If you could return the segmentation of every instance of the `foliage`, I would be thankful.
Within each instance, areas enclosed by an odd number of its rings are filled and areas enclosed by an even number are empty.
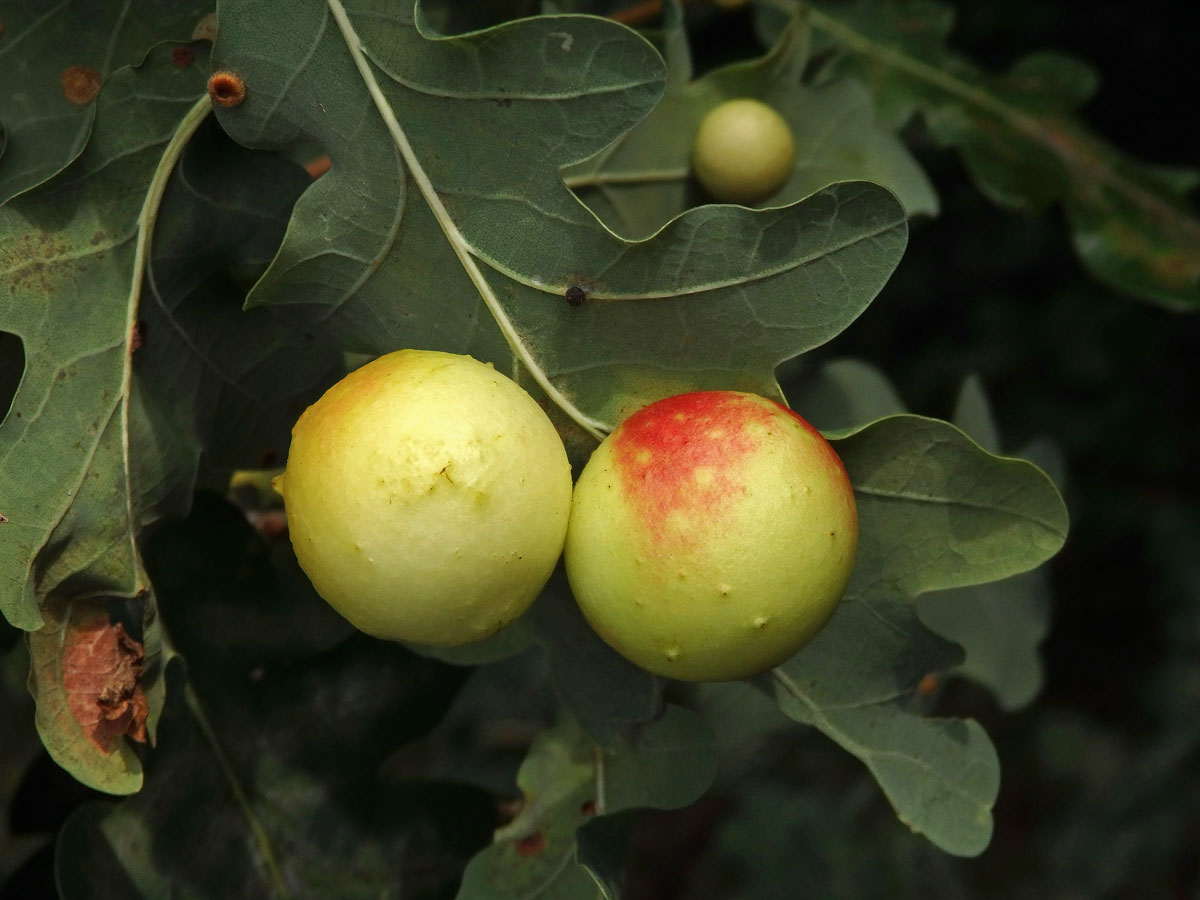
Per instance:
[[[779,379],[862,316],[902,259],[910,220],[937,214],[942,204],[908,139],[915,113],[938,143],[956,148],[985,194],[1008,207],[1063,206],[1084,265],[1104,283],[1173,309],[1197,306],[1200,233],[1182,198],[1191,176],[1135,163],[1091,135],[1073,118],[1092,81],[1086,68],[1057,56],[1037,56],[993,77],[945,49],[949,18],[936,4],[865,0],[851,7],[764,2],[754,11],[766,50],[697,75],[683,6],[668,2],[656,27],[630,28],[593,3],[559,3],[538,16],[522,5],[308,1],[290,6],[232,0],[210,9],[146,0],[128,17],[114,4],[63,3],[40,17],[32,3],[3,14],[0,81],[32,87],[0,98],[0,401],[11,399],[0,432],[0,720],[0,803],[12,804],[39,745],[93,794],[58,829],[53,863],[60,895],[225,897],[298,896],[628,896],[622,861],[643,810],[685,808],[744,768],[728,739],[797,741],[812,726],[862,763],[902,822],[950,855],[975,856],[990,842],[1002,760],[979,721],[936,711],[929,697],[960,676],[988,689],[1006,710],[1027,706],[1040,688],[1037,651],[1048,625],[1047,562],[1067,537],[1061,461],[1043,442],[1007,458],[979,382],[966,381],[952,423],[910,414],[879,369],[845,359],[816,368],[785,396],[832,439],[854,482],[862,532],[854,579],[831,624],[791,661],[747,684],[685,689],[645,673],[607,648],[584,623],[559,572],[527,616],[486,643],[451,651],[390,645],[350,633],[300,575],[269,501],[224,495],[231,470],[283,464],[289,424],[352,360],[409,345],[471,354],[511,373],[547,407],[576,463],[630,410],[685,389],[728,387],[785,399]],[[797,133],[797,169],[779,194],[754,209],[708,203],[688,175],[689,137],[706,111],[728,96],[755,96],[775,106]],[[801,784],[781,792],[750,783],[745,792],[753,832],[821,818],[827,793]],[[0,832],[0,881],[36,848]],[[761,848],[734,828],[722,839],[728,855],[761,862]],[[34,710],[16,687],[27,665]]]

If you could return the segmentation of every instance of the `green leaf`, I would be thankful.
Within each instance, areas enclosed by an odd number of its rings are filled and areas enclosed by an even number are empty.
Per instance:
[[[672,77],[663,100],[643,123],[593,158],[565,170],[565,179],[613,230],[632,238],[647,238],[687,208],[706,202],[706,197],[690,176],[693,137],[704,116],[722,100],[749,95],[762,100],[781,114],[790,125],[796,142],[796,160],[793,175],[780,191],[758,205],[775,207],[798,201],[836,182],[864,180],[885,186],[898,197],[909,216],[937,213],[937,200],[929,181],[895,134],[876,126],[873,99],[855,80],[846,78],[814,87],[801,83],[808,52],[807,33],[798,21],[783,31],[766,57],[720,68],[695,81]],[[673,70],[691,71],[683,50],[677,48],[685,32],[678,16],[667,28],[675,44],[668,44],[668,64],[674,58],[684,58]]]
[[[619,735],[631,725],[651,720],[662,712],[662,680],[625,659],[603,641],[584,619],[567,585],[561,566],[531,613],[533,628],[549,662],[550,673],[557,695],[587,734],[605,748],[611,748]]]
[[[920,597],[917,608],[922,622],[940,635],[964,647],[966,657],[955,671],[992,691],[1001,707],[1010,712],[1029,706],[1040,690],[1043,680],[1043,668],[1038,649],[1049,631],[1051,606],[1048,572],[1040,569],[988,584],[933,593]]]
[[[1031,569],[1059,551],[1067,534],[1067,511],[1053,483],[1036,467],[1021,460],[991,456],[954,427],[936,420],[904,415],[887,418],[837,440],[835,445],[854,484],[860,519],[859,561],[850,591],[898,590],[908,597],[929,590],[981,583]]]
[[[925,719],[910,711],[908,700],[922,676],[960,662],[961,652],[920,623],[912,601],[924,592],[988,582],[1032,568],[1054,554],[1066,539],[1067,515],[1061,499],[1048,478],[1030,463],[990,455],[950,424],[904,414],[883,419],[834,441],[854,485],[860,528],[857,562],[847,593],[831,621],[806,648],[774,672],[768,686],[787,715],[813,725],[865,762],[904,822],[950,853],[973,856],[986,846],[991,834],[990,810],[999,783],[998,763],[985,733],[973,722]]]
[[[829,70],[857,75],[890,99],[879,102],[896,105],[900,96],[922,111],[932,132],[944,145],[956,147],[981,190],[1001,206],[1037,210],[1049,204],[1061,204],[1070,222],[1074,246],[1091,275],[1113,288],[1177,311],[1200,308],[1200,222],[1184,193],[1195,183],[1191,176],[1164,175],[1160,168],[1133,160],[1089,132],[1074,115],[1074,109],[1094,91],[1096,80],[1089,67],[1059,54],[1038,54],[1022,60],[1006,74],[990,75],[946,48],[944,41],[950,19],[946,8],[934,3],[864,0],[852,5],[812,9],[810,22],[845,53]]]
[[[55,863],[60,895],[68,900],[96,897],[96,884],[127,897],[175,896],[208,900],[295,896],[381,897],[402,884],[419,896],[447,896],[467,858],[486,838],[492,818],[492,799],[482,791],[457,785],[387,782],[360,756],[343,757],[344,775],[331,780],[329,770],[311,768],[325,748],[332,756],[357,746],[349,740],[333,748],[327,743],[348,720],[339,709],[328,720],[314,714],[322,699],[346,702],[372,689],[392,713],[403,715],[406,702],[418,701],[427,684],[397,681],[382,689],[362,679],[368,675],[400,674],[363,666],[344,655],[340,671],[324,666],[328,693],[314,692],[312,683],[293,684],[291,705],[280,694],[271,698],[274,716],[265,722],[248,718],[222,721],[232,699],[215,697],[206,705],[183,682],[180,662],[171,665],[169,700],[162,724],[160,746],[148,764],[146,784],[140,793],[117,804],[84,805],[60,829]],[[381,710],[370,704],[363,718],[375,717]],[[289,719],[296,723],[290,730],[277,727]]]
[[[904,412],[905,407],[895,388],[882,372],[868,363],[854,359],[839,359],[827,363],[789,394],[790,406],[814,426],[826,433],[853,429],[880,418]]]
[[[780,668],[773,673],[776,697],[783,711],[796,720],[813,725],[863,761],[879,782],[901,821],[950,854],[973,857],[985,850],[992,834],[991,808],[999,792],[999,760],[987,734],[974,720],[932,719],[913,714],[897,704],[873,704],[858,708],[823,708]]]
[[[56,175],[80,154],[90,137],[97,104],[88,97],[122,67],[139,64],[153,45],[166,40],[184,41],[199,36],[192,33],[202,17],[212,9],[212,0],[154,0],[140,3],[134,15],[126,3],[76,0],[51,5],[31,0],[16,0],[5,4],[3,15],[4,40],[0,44],[0,84],[21,87],[0,92],[0,204]]]
[[[1027,572],[985,584],[925,594],[918,599],[917,609],[922,621],[940,635],[964,647],[966,657],[956,671],[991,690],[1004,710],[1017,710],[1031,703],[1042,684],[1042,664],[1037,651],[1050,626],[1049,574],[1045,566]],[[955,423],[992,453],[1000,451],[998,430],[980,380],[973,376],[964,381],[954,415]],[[1017,455],[1041,463],[1052,476],[1063,468],[1061,458],[1053,447],[1032,444]]]
[[[5,540],[0,546],[0,609],[13,625],[29,630],[42,624],[37,597],[59,589],[106,591],[131,597],[142,586],[129,536],[137,527],[128,462],[128,402],[132,372],[130,344],[141,277],[131,278],[137,254],[144,253],[153,207],[143,212],[147,195],[157,200],[184,140],[200,119],[194,104],[204,84],[197,66],[184,69],[171,65],[163,47],[143,67],[116,73],[99,101],[98,126],[86,150],[69,170],[48,184],[0,208],[0,233],[8,250],[1,267],[10,288],[0,300],[0,326],[22,338],[27,368],[0,433],[0,481],[6,484]],[[137,106],[138,130],[120,127],[130,106]],[[34,568],[42,548],[51,542],[59,550]]]
[[[0,479],[5,485],[6,541],[0,544],[0,611],[17,627],[42,630],[29,639],[39,730],[51,753],[86,782],[109,791],[134,791],[140,783],[140,764],[127,746],[109,746],[109,735],[90,740],[74,715],[101,716],[94,703],[72,704],[62,656],[98,627],[94,606],[75,600],[95,596],[132,597],[148,590],[135,547],[135,535],[149,514],[149,486],[137,482],[144,473],[133,460],[140,435],[131,401],[134,394],[131,344],[140,276],[155,208],[183,142],[201,119],[195,99],[202,86],[202,72],[174,64],[163,46],[139,68],[116,72],[98,102],[97,127],[86,150],[66,173],[0,208],[0,231],[11,250],[4,265],[11,289],[0,302],[0,326],[21,338],[26,358],[24,373],[0,432]],[[137,129],[131,129],[131,104],[138,106]]]
[[[291,405],[339,370],[333,354],[293,352],[313,342],[266,313],[248,317],[229,301],[239,291],[227,269],[269,256],[282,231],[296,184],[278,170],[283,161],[255,158],[201,127],[209,105],[203,94],[203,44],[196,44],[192,66],[175,65],[168,47],[161,47],[140,67],[115,73],[98,102],[97,124],[88,147],[67,172],[0,209],[0,232],[15,250],[4,267],[13,289],[0,302],[0,326],[21,337],[26,353],[26,371],[0,432],[0,478],[5,484],[6,541],[0,547],[1,611],[19,628],[38,628],[43,597],[99,594],[130,597],[146,586],[138,570],[136,540],[141,527],[166,513],[187,510],[201,452],[218,465],[244,464],[267,448],[279,447],[301,406]],[[260,206],[246,204],[249,190],[256,190]],[[170,177],[182,155],[183,176]],[[264,193],[261,179],[277,185]]]
[[[621,846],[620,836],[629,821],[627,817],[611,822],[599,822],[623,811],[648,807],[669,809],[684,806],[699,798],[715,778],[716,758],[713,734],[700,719],[680,707],[668,706],[661,719],[629,729],[612,750],[601,750],[569,716],[536,738],[517,777],[525,801],[519,816],[496,833],[496,843],[479,853],[467,867],[457,900],[494,900],[533,896],[571,900],[595,894],[597,882],[590,873],[597,873],[610,897],[617,896],[612,888],[617,866],[613,858]],[[585,823],[591,823],[582,837],[589,842],[581,851],[577,846],[578,832]]]
[[[30,663],[29,688],[36,700],[35,720],[40,738],[52,758],[85,785],[112,794],[130,794],[142,788],[142,761],[124,737],[140,732],[144,741],[144,721],[149,712],[141,682],[141,648],[129,643],[122,627],[112,624],[106,604],[65,602],[47,610],[49,622],[28,636]]]
[[[642,38],[614,22],[591,17],[545,16],[451,38],[435,35],[407,9],[331,2],[327,8],[306,3],[282,21],[271,4],[244,4],[226,18],[214,52],[218,65],[240,72],[249,87],[246,103],[218,112],[225,130],[250,147],[283,147],[303,133],[329,151],[333,167],[298,201],[285,243],[249,300],[311,324],[318,321],[344,348],[379,352],[409,345],[472,353],[510,371],[518,364],[578,424],[597,438],[635,407],[684,389],[708,386],[739,387],[778,397],[775,365],[830,338],[856,317],[884,283],[903,249],[906,231],[902,210],[884,190],[865,184],[839,185],[792,206],[757,213],[729,206],[692,209],[647,242],[628,242],[607,231],[564,185],[559,171],[612,143],[648,113],[662,94],[665,69],[655,49]],[[578,283],[588,298],[578,309],[565,302],[564,291]]]
[[[0,431],[0,479],[5,485],[5,542],[0,545],[0,611],[18,627],[45,630],[32,638],[41,733],[54,755],[84,781],[111,791],[136,790],[140,766],[125,748],[96,757],[61,696],[62,647],[70,645],[79,626],[73,610],[92,597],[131,598],[150,590],[139,556],[140,531],[158,518],[187,511],[202,453],[211,464],[234,466],[277,451],[304,402],[340,371],[340,358],[266,312],[245,314],[235,302],[241,292],[231,271],[265,265],[282,234],[300,171],[285,161],[236,148],[214,128],[205,128],[204,44],[194,44],[191,65],[180,66],[170,47],[160,45],[140,67],[116,72],[99,98],[93,137],[79,159],[60,175],[0,208],[0,230],[20,252],[6,258],[12,289],[0,303],[0,325],[20,338],[26,354],[25,372]],[[144,672],[151,734],[163,694],[152,664]],[[146,607],[148,660],[159,659],[152,597]]]

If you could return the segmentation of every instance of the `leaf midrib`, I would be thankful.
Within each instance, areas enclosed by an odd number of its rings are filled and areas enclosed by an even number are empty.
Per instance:
[[[340,0],[327,0],[328,7],[343,36],[348,50],[380,116],[401,153],[413,179],[446,237],[449,244],[491,313],[510,348],[547,396],[581,427],[597,440],[601,440],[610,428],[608,424],[588,416],[556,387],[521,339],[474,257],[474,249],[467,241],[446,209],[379,85],[362,42]]]

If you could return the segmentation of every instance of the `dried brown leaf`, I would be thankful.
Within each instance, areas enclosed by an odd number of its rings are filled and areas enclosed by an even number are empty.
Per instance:
[[[123,735],[145,743],[148,705],[141,683],[145,657],[143,645],[127,634],[121,624],[109,622],[106,617],[97,617],[83,626],[70,632],[62,652],[62,684],[72,714],[94,746],[105,753],[113,752],[117,740]]]

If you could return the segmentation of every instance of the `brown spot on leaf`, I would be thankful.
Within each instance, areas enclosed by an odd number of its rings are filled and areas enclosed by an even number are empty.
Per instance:
[[[96,70],[82,66],[72,66],[64,71],[60,78],[62,88],[64,95],[69,102],[78,106],[85,106],[94,100],[100,89],[100,75]]]
[[[586,816],[591,816],[596,814],[596,805],[594,801],[587,801],[581,805],[580,812]]]
[[[327,154],[322,154],[304,164],[304,168],[311,178],[315,179],[328,172],[331,167],[331,157]]]
[[[545,836],[538,831],[514,842],[516,851],[520,856],[527,857],[536,855],[540,853],[544,850],[546,843]]]
[[[5,524],[9,522],[9,521],[8,517],[2,514],[0,514],[0,524]]]
[[[234,107],[241,104],[245,100],[246,94],[246,88],[244,80],[235,73],[228,71],[218,71],[211,76],[208,83],[208,92],[211,99],[215,104],[225,107]]]
[[[918,684],[916,690],[917,694],[923,697],[933,694],[938,689],[939,679],[935,674],[930,673],[925,675]]]
[[[131,331],[130,340],[130,353],[135,352],[144,346],[146,337],[146,322],[139,320],[134,325]]]
[[[174,65],[178,67],[185,68],[191,65],[194,59],[194,55],[190,49],[184,46],[177,46],[171,50],[171,60]]]
[[[91,743],[104,753],[112,753],[120,735],[127,735],[140,743],[146,741],[147,700],[140,682],[144,665],[144,647],[128,636],[121,624],[109,622],[106,617],[100,616],[69,633],[61,655],[63,689],[67,696],[69,709]]]

